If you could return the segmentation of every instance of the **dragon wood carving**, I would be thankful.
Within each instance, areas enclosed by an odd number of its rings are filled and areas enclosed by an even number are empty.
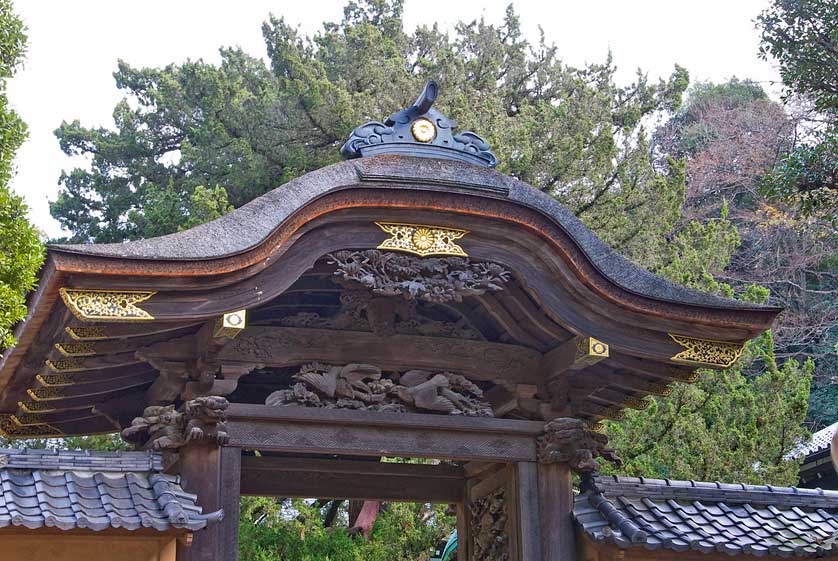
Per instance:
[[[217,396],[202,396],[184,403],[183,411],[177,411],[174,405],[146,407],[141,417],[135,418],[129,426],[122,430],[121,434],[123,439],[139,448],[147,449],[175,451],[191,441],[206,440],[221,445],[225,444],[229,439],[226,429],[226,410],[230,403],[225,398]]]
[[[384,373],[376,366],[364,364],[351,364],[340,366],[312,363],[303,366],[293,378],[298,381],[290,388],[276,391],[267,397],[266,404],[272,406],[284,406],[291,405],[340,409],[357,409],[388,412],[426,412],[468,416],[491,417],[493,413],[490,405],[482,399],[483,393],[481,389],[463,376],[447,372],[436,373],[420,370],[413,370],[402,373]]]
[[[375,250],[341,251],[328,255],[329,264],[337,266],[334,274],[340,282],[354,288],[359,284],[371,289],[374,294],[381,296],[401,296],[409,300],[417,299],[440,304],[462,301],[464,297],[481,295],[491,291],[500,291],[511,277],[511,273],[501,265],[489,262],[477,262],[461,257],[425,258]]]
[[[552,420],[545,425],[545,432],[538,440],[538,460],[543,463],[552,463],[556,462],[567,463],[571,469],[579,473],[597,472],[600,467],[596,459],[600,457],[619,465],[623,462],[616,454],[614,449],[607,446],[608,442],[607,436],[590,430],[582,420],[573,418],[557,418]]]

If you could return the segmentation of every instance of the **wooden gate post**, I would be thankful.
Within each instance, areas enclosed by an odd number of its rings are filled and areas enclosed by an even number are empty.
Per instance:
[[[540,516],[542,561],[575,561],[575,540],[572,516],[573,499],[572,474],[570,467],[565,463],[550,463],[537,465],[538,493],[538,501]]]
[[[241,472],[241,449],[236,447],[218,446],[212,443],[200,442],[192,442],[181,448],[179,461],[182,487],[187,491],[197,495],[197,502],[206,514],[223,508],[224,519],[219,522],[209,524],[206,528],[196,531],[190,546],[178,545],[177,561],[237,561],[240,488]]]

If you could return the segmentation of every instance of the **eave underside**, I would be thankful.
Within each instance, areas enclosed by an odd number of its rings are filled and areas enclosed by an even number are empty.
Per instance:
[[[575,344],[574,326],[558,322],[543,310],[517,276],[498,291],[442,304],[377,297],[364,286],[335,282],[335,266],[325,258],[318,261],[280,295],[248,311],[246,329],[237,334],[235,346],[207,335],[218,321],[185,318],[179,322],[153,320],[124,323],[81,321],[69,314],[61,314],[65,321],[55,323],[44,353],[6,388],[5,410],[0,427],[10,437],[74,435],[119,431],[149,404],[176,402],[178,393],[167,394],[168,376],[188,378],[187,369],[204,360],[213,363],[206,368],[218,369],[214,387],[222,389],[234,403],[263,403],[268,394],[293,383],[292,377],[304,363],[318,361],[336,364],[369,363],[400,373],[416,368],[461,373],[481,386],[498,417],[546,419],[562,414],[580,417],[594,424],[601,420],[621,418],[623,408],[645,408],[648,395],[667,395],[672,383],[693,381],[695,367],[634,356],[615,349],[608,358],[576,366],[559,376],[550,376],[557,350]],[[257,358],[238,355],[236,350],[265,336],[298,342],[291,351],[285,346],[267,349]]]

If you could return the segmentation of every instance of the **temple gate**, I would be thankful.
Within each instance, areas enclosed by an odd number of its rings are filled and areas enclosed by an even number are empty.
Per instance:
[[[217,220],[177,234],[124,244],[52,245],[28,317],[16,332],[19,342],[0,362],[0,430],[15,438],[119,432],[140,449],[163,451],[164,471],[176,475],[206,513],[223,512],[178,545],[178,560],[235,560],[237,553],[238,506],[240,495],[422,501],[456,504],[461,561],[576,560],[572,473],[589,483],[601,460],[619,461],[600,430],[603,419],[619,419],[626,408],[645,409],[650,395],[667,395],[673,383],[691,383],[699,366],[730,367],[740,355],[745,342],[768,328],[779,310],[691,291],[650,274],[617,255],[553,198],[491,168],[498,162],[485,140],[470,132],[454,133],[455,123],[433,108],[437,86],[430,82],[414,105],[384,120],[359,126],[341,150],[347,161],[307,174]],[[380,462],[382,457],[435,459],[435,464]]]

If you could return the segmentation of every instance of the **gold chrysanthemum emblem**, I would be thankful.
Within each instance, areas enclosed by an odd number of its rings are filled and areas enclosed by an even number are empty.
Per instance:
[[[460,239],[469,232],[464,230],[434,226],[399,223],[375,222],[381,229],[392,236],[383,242],[376,248],[381,249],[407,252],[422,256],[437,255],[467,256],[466,252],[454,242]]]
[[[412,241],[414,246],[420,250],[427,250],[435,243],[435,237],[432,231],[427,228],[418,228],[413,232]]]
[[[436,135],[436,129],[434,125],[430,120],[422,118],[415,120],[411,128],[411,131],[415,139],[421,142],[429,142],[433,140]]]

